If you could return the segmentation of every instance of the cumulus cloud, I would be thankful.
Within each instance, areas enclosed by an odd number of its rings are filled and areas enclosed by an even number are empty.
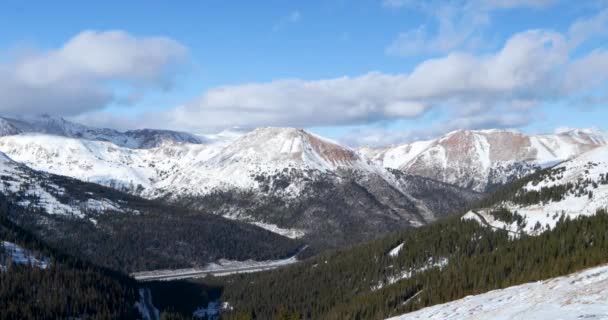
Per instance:
[[[492,103],[529,100],[558,94],[563,80],[553,74],[568,62],[568,49],[564,36],[554,32],[536,30],[518,34],[509,39],[501,50],[494,54],[478,56],[470,54],[456,53],[440,58],[424,61],[407,74],[370,73],[359,76],[312,81],[298,80],[279,80],[270,82],[221,87],[209,90],[196,100],[167,112],[160,118],[169,120],[172,126],[192,129],[196,128],[249,127],[269,125],[290,126],[319,126],[367,123],[390,119],[417,118],[436,105],[450,104],[457,108],[467,105],[477,105],[475,110]]]
[[[0,94],[3,98],[3,102],[0,106],[0,113],[7,114],[39,113],[43,112],[64,115],[77,114],[102,108],[116,99],[125,98],[118,95],[110,86],[114,83],[119,82],[135,91],[151,86],[163,88],[169,87],[175,71],[175,65],[187,57],[187,49],[176,41],[163,37],[135,37],[123,31],[83,31],[66,42],[61,48],[20,56],[10,61],[0,65]],[[126,99],[138,96],[131,90]]]
[[[608,80],[608,54],[601,49],[582,55],[576,49],[594,33],[580,33],[575,37],[572,32],[559,32],[547,30],[529,30],[512,35],[497,52],[486,54],[475,54],[458,52],[421,62],[408,73],[392,74],[374,72],[352,77],[315,80],[289,79],[212,88],[194,100],[161,113],[149,113],[143,117],[148,125],[200,132],[208,132],[230,127],[286,126],[307,127],[368,124],[401,119],[417,119],[432,110],[439,109],[450,115],[451,121],[441,123],[426,134],[458,128],[510,127],[523,126],[533,119],[532,115],[539,105],[548,101],[558,101],[582,95],[605,84]],[[585,23],[581,20],[572,25]],[[606,14],[599,11],[598,16]]]

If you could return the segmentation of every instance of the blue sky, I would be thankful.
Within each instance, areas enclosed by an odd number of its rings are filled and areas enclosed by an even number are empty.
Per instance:
[[[10,0],[0,5],[0,95],[4,97],[0,112],[7,115],[50,113],[98,126],[124,128],[154,127],[208,133],[233,127],[284,126],[304,127],[320,134],[351,144],[388,144],[436,136],[455,129],[516,128],[528,132],[550,132],[563,127],[597,127],[605,130],[608,117],[608,1],[494,0],[416,1],[412,0],[238,1],[106,1],[100,2],[57,1],[37,2]]]

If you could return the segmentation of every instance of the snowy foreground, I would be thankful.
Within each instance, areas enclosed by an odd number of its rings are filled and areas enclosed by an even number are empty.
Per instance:
[[[498,320],[517,319],[549,319],[553,320],[586,319],[608,319],[608,266],[601,266],[566,276],[552,279],[545,281],[521,285],[466,298],[445,304],[432,307],[391,319],[392,320],[433,319],[494,319]]]

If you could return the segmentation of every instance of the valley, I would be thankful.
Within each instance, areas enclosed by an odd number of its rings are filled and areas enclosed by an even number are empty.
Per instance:
[[[179,317],[208,309],[227,319],[248,319],[252,313],[262,318],[280,318],[279,313],[307,319],[381,319],[471,295],[573,272],[608,261],[599,253],[605,246],[598,232],[605,222],[608,167],[605,141],[600,133],[582,130],[550,136],[529,137],[511,131],[455,132],[433,142],[414,143],[423,145],[402,158],[418,165],[398,165],[380,160],[396,151],[355,150],[297,128],[262,128],[236,136],[213,140],[169,132],[141,131],[136,135],[87,127],[48,117],[19,126],[18,133],[9,127],[0,139],[2,193],[5,218],[50,246],[86,262],[128,275],[140,294],[147,291],[141,303],[149,317],[159,316],[171,307]],[[463,162],[451,158],[448,163],[478,172],[435,166],[428,154],[456,153],[481,155]],[[546,245],[568,238],[574,249],[556,248],[552,257]],[[180,287],[197,292],[179,302],[169,298]],[[226,300],[231,309],[210,307]],[[485,145],[485,155],[468,149]],[[452,176],[451,172],[460,172],[473,181]],[[32,258],[28,261],[50,261],[46,258]],[[417,170],[423,163],[432,169]],[[541,142],[545,149],[532,148]]]

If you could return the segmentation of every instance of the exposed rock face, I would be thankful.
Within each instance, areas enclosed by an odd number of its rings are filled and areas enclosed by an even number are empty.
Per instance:
[[[498,185],[510,182],[543,167],[567,160],[593,149],[606,144],[607,140],[604,134],[590,130],[572,130],[553,135],[543,135],[529,136],[515,131],[503,130],[461,131],[453,132],[435,140],[416,142],[410,144],[375,150],[367,148],[363,151],[378,163],[386,167],[398,169],[409,173],[423,176],[479,191],[487,191]]]

